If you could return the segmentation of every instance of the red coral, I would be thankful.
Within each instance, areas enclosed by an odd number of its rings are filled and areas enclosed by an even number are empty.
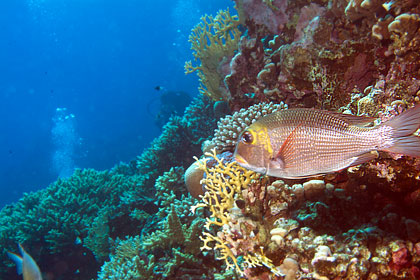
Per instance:
[[[420,279],[420,268],[416,266],[413,265],[411,268],[411,272],[413,276],[414,277],[416,278],[414,279]]]
[[[393,270],[397,272],[404,268],[408,268],[412,265],[411,260],[411,256],[407,248],[404,247],[392,253],[392,259],[389,265]]]
[[[409,268],[409,271],[415,279],[420,279],[420,268],[417,266],[420,264],[413,264],[412,261],[412,257],[406,247],[404,247],[392,253],[392,260],[389,266],[396,272],[398,272],[402,269],[407,268]]]

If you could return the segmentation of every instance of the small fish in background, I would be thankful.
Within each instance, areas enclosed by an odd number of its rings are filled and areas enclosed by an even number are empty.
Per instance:
[[[261,118],[247,128],[240,136],[235,151],[235,158],[239,165],[253,171],[271,176],[290,179],[296,179],[320,175],[341,170],[346,168],[364,163],[377,157],[377,151],[383,151],[416,157],[420,157],[420,137],[413,135],[420,126],[420,104],[381,124],[372,127],[366,126],[373,122],[374,118],[355,116],[313,109],[293,109],[278,111]]]
[[[40,270],[38,266],[34,260],[24,249],[21,244],[18,244],[20,252],[20,255],[16,254],[17,253],[8,252],[8,256],[15,262],[17,267],[17,271],[19,275],[23,274],[23,279],[26,280],[42,280],[42,278]]]
[[[160,85],[156,86],[155,87],[154,89],[158,91],[164,90],[164,87],[162,86],[158,86]]]

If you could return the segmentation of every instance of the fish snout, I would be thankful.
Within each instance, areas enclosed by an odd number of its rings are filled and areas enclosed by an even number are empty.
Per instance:
[[[242,167],[252,171],[266,175],[268,170],[268,168],[264,167],[265,166],[261,167],[257,166],[251,164],[240,155],[239,154],[235,154],[235,159],[238,164]]]

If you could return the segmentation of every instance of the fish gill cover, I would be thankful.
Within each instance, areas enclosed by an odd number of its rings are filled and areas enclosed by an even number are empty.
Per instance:
[[[193,30],[190,39],[199,64],[195,69],[189,62],[186,71],[197,70],[201,81],[199,91],[213,99],[226,101],[234,114],[221,119],[212,138],[219,116],[217,104],[206,97],[198,99],[188,107],[183,116],[172,118],[164,128],[162,135],[134,162],[118,165],[110,171],[78,170],[70,178],[57,181],[47,189],[27,195],[17,203],[2,209],[0,221],[0,240],[4,259],[7,248],[14,248],[16,242],[32,244],[28,250],[46,274],[51,273],[51,262],[58,257],[72,266],[73,272],[71,279],[91,279],[97,272],[97,279],[403,279],[419,279],[420,270],[420,159],[393,154],[380,153],[378,158],[358,166],[310,179],[286,180],[261,175],[240,167],[233,159],[234,142],[241,132],[268,112],[290,108],[313,108],[377,118],[384,122],[420,102],[419,62],[420,38],[420,4],[416,1],[387,2],[378,0],[291,1],[283,0],[236,0],[237,19],[233,11],[221,11],[213,17],[204,16]],[[184,172],[192,162],[192,155],[201,158],[195,166],[199,172],[188,172],[203,179],[190,188],[201,189],[204,194],[197,200],[186,192]],[[221,39],[222,43],[217,49],[210,46]],[[211,45],[195,42],[203,37]],[[233,29],[227,37],[224,26]],[[83,254],[86,262],[75,262]],[[8,272],[3,267],[2,278]]]

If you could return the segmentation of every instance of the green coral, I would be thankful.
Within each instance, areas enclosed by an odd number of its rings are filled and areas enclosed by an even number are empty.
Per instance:
[[[45,189],[34,193],[27,194],[18,202],[2,209],[0,213],[0,244],[2,248],[1,254],[7,265],[12,265],[6,255],[7,250],[15,248],[16,242],[29,243],[39,249],[31,254],[36,260],[47,260],[51,255],[71,251],[77,252],[83,246],[93,253],[97,262],[89,266],[91,270],[106,260],[112,248],[110,241],[126,235],[136,236],[141,231],[143,235],[163,228],[162,226],[171,209],[166,207],[169,201],[177,210],[178,215],[184,216],[188,213],[188,209],[193,200],[182,195],[186,193],[182,178],[183,168],[191,163],[193,155],[198,153],[202,142],[211,135],[216,125],[213,109],[213,104],[207,97],[196,98],[185,111],[184,116],[173,118],[165,128],[163,134],[138,159],[127,164],[120,164],[109,171],[97,171],[92,169],[76,170],[70,178],[58,180]],[[155,193],[155,179],[175,165],[182,165],[174,170],[174,175],[158,182],[163,185],[167,185],[168,189],[158,187],[159,193]],[[0,278],[6,278],[4,267],[0,271]],[[149,258],[134,261],[140,266],[145,267],[141,263]],[[161,196],[157,207],[154,203],[156,200],[155,195]],[[162,210],[158,211],[158,205]]]
[[[96,259],[100,262],[105,261],[109,254],[109,235],[110,229],[108,224],[109,220],[109,213],[107,209],[101,209],[99,212],[97,217],[93,219],[92,224],[84,241],[84,246],[90,249],[95,255]]]
[[[189,267],[194,266],[198,268],[202,265],[202,259],[197,256],[201,255],[199,236],[204,223],[204,219],[192,216],[189,210],[194,203],[194,199],[190,196],[181,195],[177,198],[175,194],[184,184],[182,179],[183,173],[183,168],[177,167],[166,172],[156,180],[155,187],[158,198],[159,210],[155,217],[161,220],[157,222],[158,228],[150,234],[145,233],[132,237],[128,237],[126,241],[118,241],[110,260],[104,264],[98,276],[99,280],[112,279],[118,279],[123,271],[132,277],[127,279],[146,279],[152,277],[156,279],[173,279],[175,272],[185,264]],[[144,270],[143,267],[153,267],[153,270],[149,269]]]
[[[109,215],[116,215],[124,208],[130,207],[119,199],[123,193],[136,193],[136,196],[145,198],[136,202],[140,205],[147,202],[147,198],[142,194],[142,190],[136,187],[143,182],[143,177],[139,175],[128,176],[111,171],[96,171],[92,169],[76,170],[74,174],[67,179],[60,179],[45,189],[34,193],[27,194],[18,202],[1,210],[0,227],[0,241],[3,257],[8,249],[13,248],[16,242],[24,243],[29,242],[42,245],[41,254],[46,253],[50,254],[63,252],[64,248],[73,247],[76,239],[87,240],[86,245],[99,259],[103,259],[108,253],[106,241],[102,241],[100,245],[91,245],[105,239],[109,230],[104,223]],[[89,241],[95,236],[95,242]],[[35,254],[33,257],[38,258]]]
[[[142,246],[139,236],[135,237],[129,237],[125,240],[116,240],[115,253],[111,257],[110,261],[104,264],[98,276],[98,279],[121,280],[119,279],[130,280],[150,279],[153,275],[153,271],[155,264],[153,255],[143,259],[138,256]]]

